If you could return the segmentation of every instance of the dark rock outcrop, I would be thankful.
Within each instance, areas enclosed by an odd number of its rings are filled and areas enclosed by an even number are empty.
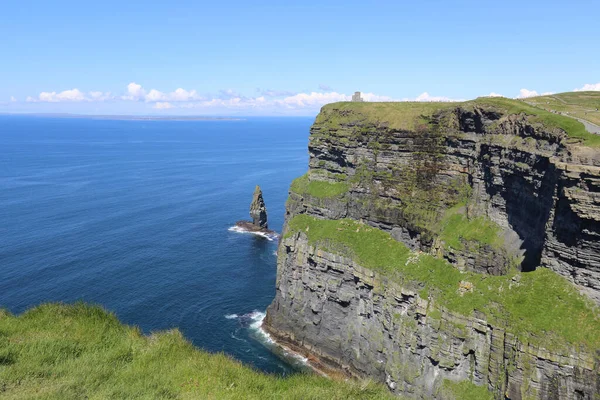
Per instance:
[[[254,192],[252,201],[250,207],[250,216],[253,220],[253,224],[260,227],[264,229],[268,229],[267,212],[262,193],[260,186],[257,185]]]

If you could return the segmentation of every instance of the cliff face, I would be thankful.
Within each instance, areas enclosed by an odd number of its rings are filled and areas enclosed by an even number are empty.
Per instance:
[[[324,107],[310,131],[310,172],[293,183],[288,202],[285,232],[279,248],[277,294],[267,313],[266,326],[277,338],[319,356],[324,361],[355,376],[372,377],[386,383],[392,391],[417,397],[443,397],[442,382],[465,380],[488,387],[498,398],[593,399],[600,391],[598,353],[600,320],[592,302],[600,303],[600,152],[585,146],[568,136],[569,124],[518,110],[518,102],[489,100],[458,104],[335,104]]]

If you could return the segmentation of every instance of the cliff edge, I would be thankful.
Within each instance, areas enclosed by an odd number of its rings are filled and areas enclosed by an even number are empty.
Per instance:
[[[487,387],[497,399],[597,399],[600,392],[600,315],[600,137],[588,133],[580,122],[514,100],[484,98],[462,103],[337,103],[324,106],[311,129],[309,172],[292,183],[286,209],[286,222],[278,253],[277,295],[267,312],[265,328],[279,340],[296,349],[319,357],[320,363],[355,377],[371,377],[386,384],[392,392],[416,398],[444,398],[443,389],[448,382],[469,382],[476,387]]]

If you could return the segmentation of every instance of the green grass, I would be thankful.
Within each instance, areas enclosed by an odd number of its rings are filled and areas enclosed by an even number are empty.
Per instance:
[[[0,310],[0,398],[6,399],[174,399],[394,399],[383,386],[362,382],[344,382],[331,380],[312,374],[299,374],[284,378],[263,374],[222,354],[210,354],[197,349],[184,339],[179,331],[175,330],[144,336],[139,329],[121,324],[115,316],[96,306],[48,304],[33,308],[19,317]]]
[[[525,101],[545,110],[553,110],[558,111],[584,119],[585,119],[600,126],[600,111],[595,110],[600,108],[600,92],[586,91],[588,92],[571,92],[528,98]]]
[[[503,110],[508,114],[516,114],[523,113],[527,115],[532,116],[531,121],[540,123],[551,128],[559,128],[566,132],[569,137],[581,140],[584,145],[591,147],[600,147],[600,135],[593,134],[587,131],[582,123],[572,118],[552,113],[541,108],[530,105],[523,101],[515,100],[504,98],[478,98],[470,103],[492,106]]]
[[[480,216],[469,220],[466,215],[459,211],[460,206],[456,206],[449,210],[441,223],[442,229],[439,237],[444,241],[445,245],[461,251],[464,248],[463,241],[475,241],[483,244],[487,244],[497,248],[503,245],[503,241],[500,235],[502,230],[499,226],[484,216]]]
[[[440,391],[443,399],[448,400],[493,400],[494,398],[493,394],[487,390],[487,388],[483,386],[478,386],[468,381],[455,382],[448,380],[444,380]]]
[[[503,327],[526,341],[552,349],[566,343],[589,349],[600,349],[600,317],[588,299],[578,293],[572,284],[548,269],[541,268],[529,273],[512,272],[504,276],[493,276],[471,272],[461,272],[445,261],[426,254],[418,255],[410,252],[408,248],[384,232],[352,220],[323,220],[304,215],[297,215],[288,222],[287,238],[296,231],[306,234],[310,243],[322,249],[353,258],[361,265],[403,284],[412,285],[422,293],[430,295],[438,305],[464,315],[471,315],[475,309],[486,315],[490,323]],[[459,295],[460,282],[471,282],[474,291]]]
[[[382,124],[392,129],[405,130],[415,130],[424,117],[431,116],[437,111],[454,107],[461,103],[399,102],[340,102],[324,105],[317,117],[315,123],[327,126],[334,126],[370,123],[375,125]]]
[[[495,98],[484,97],[465,102],[365,102],[361,103],[347,102],[334,103],[325,105],[317,117],[315,123],[326,129],[346,127],[358,127],[379,126],[393,129],[414,131],[427,124],[427,119],[440,111],[459,107],[484,106],[491,107],[505,114],[516,114],[523,113],[530,116],[530,121],[540,123],[551,128],[559,128],[566,132],[569,137],[580,140],[585,145],[591,147],[600,147],[600,136],[587,132],[583,124],[572,118],[552,113],[543,108],[531,105],[523,101],[505,98]],[[554,95],[563,98],[571,99],[575,96],[585,96],[593,98],[584,104],[597,107],[596,98],[594,92],[581,92],[577,95],[566,94]],[[351,135],[361,131],[356,128],[348,128],[347,130],[337,131],[337,135]],[[536,97],[526,101],[536,101]]]
[[[349,185],[345,182],[331,182],[319,180],[310,180],[308,173],[296,179],[292,182],[290,190],[295,193],[302,194],[306,194],[318,198],[331,198],[343,195],[349,191]]]

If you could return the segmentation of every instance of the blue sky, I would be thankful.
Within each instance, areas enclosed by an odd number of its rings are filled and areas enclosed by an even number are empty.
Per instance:
[[[439,1],[243,1],[86,1],[6,1],[0,7],[0,112],[59,112],[105,114],[291,115],[314,115],[323,103],[345,99],[356,89],[366,93],[369,100],[426,100],[467,99],[495,93],[510,97],[537,93],[569,91],[586,86],[600,90],[600,2],[596,1]]]

